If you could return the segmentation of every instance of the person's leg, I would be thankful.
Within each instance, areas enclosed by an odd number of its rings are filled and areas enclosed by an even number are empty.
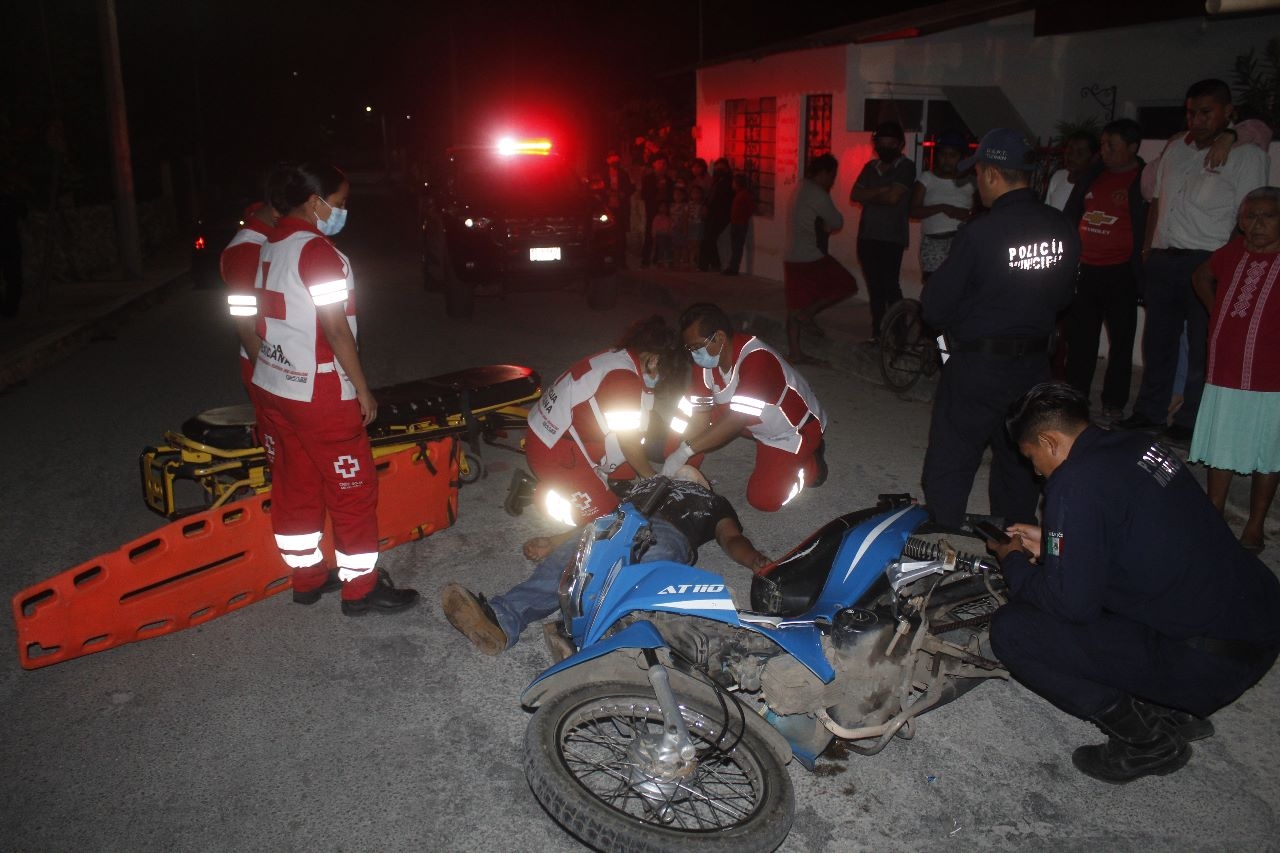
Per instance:
[[[1157,425],[1165,424],[1177,364],[1179,343],[1185,318],[1185,300],[1176,277],[1176,257],[1154,250],[1147,260],[1145,274],[1145,295],[1146,317],[1142,348],[1144,367],[1142,380],[1131,420]]]
[[[1102,303],[1105,297],[1106,277],[1098,267],[1081,265],[1077,281],[1076,294],[1067,313],[1066,323],[1067,353],[1065,369],[1066,381],[1087,398],[1091,397],[1092,382],[1095,373],[1103,318]]]
[[[1191,283],[1191,275],[1198,266],[1208,259],[1210,253],[1204,252],[1179,257],[1178,275],[1182,283],[1187,336],[1187,374],[1182,406],[1174,415],[1172,423],[1189,431],[1193,429],[1203,393],[1206,376],[1208,313],[1204,306],[1195,295]]]
[[[1280,483],[1280,472],[1253,472],[1251,481],[1249,517],[1240,537],[1242,543],[1248,546],[1261,546],[1264,541],[1264,524]]]
[[[796,498],[805,487],[817,484],[819,473],[819,464],[815,456],[823,438],[820,425],[813,418],[801,429],[802,441],[798,452],[793,453],[756,442],[756,455],[755,464],[747,485],[747,501],[754,508],[762,512],[776,512]]]
[[[739,273],[747,235],[747,224],[730,224],[731,253],[729,263],[724,272],[735,275]]]
[[[890,259],[885,252],[885,247],[891,245],[878,240],[861,239],[857,240],[857,256],[865,277],[871,312],[871,338],[879,339],[884,316],[887,310],[890,287],[889,280],[892,276]]]
[[[272,504],[271,519],[276,546],[284,563],[290,568],[294,599],[300,603],[313,603],[314,594],[327,584],[328,571],[319,548],[324,526],[323,480],[305,452],[290,421],[288,409],[296,404],[258,388],[258,428],[272,474]]]
[[[957,354],[951,358],[939,381],[930,421],[929,442],[924,460],[922,484],[927,507],[936,522],[956,528],[963,523],[973,482],[993,430],[993,421],[1003,419],[1003,410],[990,408],[982,398],[988,383],[989,361],[964,354]]]
[[[1101,398],[1104,409],[1122,412],[1127,404],[1131,389],[1133,347],[1136,334],[1137,312],[1137,293],[1135,275],[1130,264],[1113,267],[1108,287],[1102,297],[1103,301],[1102,308],[1107,332],[1109,348]]]
[[[526,461],[538,481],[532,501],[540,511],[559,522],[580,525],[613,511],[619,504],[618,499],[608,488],[570,439],[562,439],[552,448],[547,448],[539,439],[531,438],[526,444]]]
[[[1227,494],[1234,475],[1233,471],[1226,469],[1208,467],[1206,489],[1207,495],[1214,508],[1220,513],[1224,512]]]
[[[573,536],[558,546],[546,557],[537,564],[528,578],[507,591],[488,600],[497,624],[504,636],[506,649],[515,645],[524,629],[530,624],[554,613],[559,607],[558,593],[559,583],[566,565],[573,558],[579,544],[580,536]]]
[[[647,267],[652,260],[653,244],[653,220],[656,215],[656,204],[644,203],[645,215],[645,219],[641,255],[641,267]]]

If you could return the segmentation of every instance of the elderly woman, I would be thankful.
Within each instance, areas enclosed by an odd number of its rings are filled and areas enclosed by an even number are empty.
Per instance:
[[[1197,294],[1211,314],[1206,385],[1195,428],[1189,459],[1208,466],[1208,497],[1221,512],[1234,472],[1252,475],[1249,517],[1239,539],[1244,547],[1256,553],[1264,548],[1263,524],[1280,482],[1280,241],[1280,188],[1267,186],[1248,193],[1241,206],[1237,223],[1243,236],[1230,241],[1194,272],[1193,283]]]

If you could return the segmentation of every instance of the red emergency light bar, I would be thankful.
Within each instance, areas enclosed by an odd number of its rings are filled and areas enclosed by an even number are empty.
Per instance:
[[[540,139],[518,140],[508,137],[498,140],[497,147],[499,154],[506,156],[518,154],[528,154],[547,155],[551,153],[552,144],[549,139]]]

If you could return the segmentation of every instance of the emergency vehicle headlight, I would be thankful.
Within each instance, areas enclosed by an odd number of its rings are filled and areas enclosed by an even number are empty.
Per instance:
[[[503,156],[510,156],[520,154],[526,154],[545,155],[550,154],[552,146],[551,141],[547,139],[532,139],[520,140],[510,137],[505,137],[498,140],[496,148],[499,154]]]

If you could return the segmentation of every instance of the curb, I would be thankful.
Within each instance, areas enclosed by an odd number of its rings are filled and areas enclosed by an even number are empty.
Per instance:
[[[52,365],[96,340],[111,336],[115,327],[128,320],[132,315],[152,307],[165,299],[179,281],[185,280],[190,271],[185,269],[176,273],[137,293],[119,298],[105,306],[99,314],[54,329],[8,353],[0,355],[0,393],[4,393],[41,370]]]

